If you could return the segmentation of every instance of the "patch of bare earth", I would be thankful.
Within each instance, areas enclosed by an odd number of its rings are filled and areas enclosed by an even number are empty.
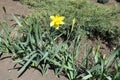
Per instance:
[[[32,68],[28,69],[21,77],[17,77],[19,76],[18,69],[17,67],[15,70],[14,66],[16,63],[12,60],[11,59],[9,55],[2,55],[0,59],[0,80],[69,80],[64,77],[62,77],[58,78],[57,75],[56,77],[53,71],[51,70],[49,70],[47,74],[43,76],[40,72],[41,71],[36,70]],[[4,22],[4,16],[3,18],[4,13],[3,8],[4,6],[6,10],[6,14],[9,21],[11,25],[15,23],[12,17],[11,18],[11,14],[13,14],[18,17],[23,16],[25,16],[31,13],[31,10],[28,9],[27,6],[20,3],[19,0],[0,0],[0,21]],[[19,65],[18,67],[20,67]]]
[[[1,59],[0,60],[0,80],[69,80],[64,77],[62,77],[58,78],[57,75],[56,77],[53,71],[51,70],[48,71],[46,75],[43,76],[40,72],[41,71],[39,71],[35,69],[31,68],[26,71],[25,72],[23,75],[18,78],[19,75],[18,70],[18,68],[21,66],[17,65],[18,66],[14,67],[16,63],[12,60],[11,59],[9,55],[2,55]]]
[[[28,14],[31,12],[27,7],[26,5],[22,5],[20,2],[11,0],[0,0],[0,21],[4,21],[4,16],[2,15],[6,15],[4,13],[3,6],[6,10],[7,19],[11,22],[13,22],[13,18],[12,18],[11,14],[13,14],[18,17],[27,15]]]

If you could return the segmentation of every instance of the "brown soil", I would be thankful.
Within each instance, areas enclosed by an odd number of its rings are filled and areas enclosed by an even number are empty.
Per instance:
[[[17,1],[9,0],[0,0],[0,20],[4,21],[2,20],[4,20],[3,14],[4,16],[4,12],[3,8],[4,6],[6,10],[6,14],[9,21],[13,21],[13,17],[12,19],[11,14],[14,14],[16,16],[25,16],[25,15],[30,13],[30,11],[25,4],[24,6]]]
[[[1,59],[0,60],[0,80],[68,80],[64,77],[57,78],[59,77],[55,76],[53,71],[51,70],[48,71],[46,75],[42,76],[42,75],[39,71],[32,68],[28,69],[22,76],[18,78],[19,74],[17,70],[18,70],[17,67],[21,67],[19,66],[16,67],[16,69],[14,68],[15,62],[13,62],[13,59],[12,61],[9,55],[2,55]]]

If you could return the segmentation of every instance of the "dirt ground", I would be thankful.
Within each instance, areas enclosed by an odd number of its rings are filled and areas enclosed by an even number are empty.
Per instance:
[[[5,7],[8,20],[12,21],[13,19],[11,16],[11,14],[15,14],[13,15],[18,16],[26,15],[30,13],[30,11],[25,4],[24,6],[17,1],[9,0],[0,0],[0,20],[4,20],[4,16],[3,18],[4,12],[3,7]]]
[[[22,76],[18,78],[19,73],[18,73],[17,69],[15,69],[13,68],[15,64],[15,62],[11,60],[10,56],[8,55],[2,55],[0,59],[0,80],[69,80],[64,77],[57,78],[59,77],[55,76],[53,71],[49,70],[47,74],[43,76],[42,75],[39,71],[32,69],[32,68],[27,70]],[[23,16],[24,14],[24,16],[31,13],[31,10],[28,9],[26,5],[22,5],[21,3],[16,0],[17,1],[13,0],[15,1],[11,0],[0,0],[0,21],[3,21],[4,22],[3,14],[4,15],[3,7],[7,8],[6,9],[7,17],[11,24],[11,25],[14,24],[13,17],[12,19],[11,14],[15,14],[15,16],[20,17],[18,16]]]
[[[53,71],[51,70],[48,71],[46,75],[42,76],[42,75],[39,71],[32,68],[28,69],[22,76],[18,78],[19,74],[17,70],[17,69],[14,68],[15,62],[11,60],[10,56],[8,55],[3,55],[0,60],[0,80],[69,80],[64,77],[57,78],[59,77],[55,76]]]

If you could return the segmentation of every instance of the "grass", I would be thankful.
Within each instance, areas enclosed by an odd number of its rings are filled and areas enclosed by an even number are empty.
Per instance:
[[[120,29],[119,25],[116,24],[117,21],[119,21],[120,15],[119,16],[119,11],[118,7],[112,6],[104,6],[92,3],[89,2],[91,1],[85,0],[53,0],[46,1],[38,0],[21,0],[23,2],[29,5],[30,8],[34,10],[34,13],[30,16],[33,16],[37,18],[39,20],[44,20],[47,15],[47,19],[50,15],[54,15],[58,13],[66,17],[67,20],[65,21],[67,22],[66,26],[70,26],[71,21],[74,17],[75,18],[77,19],[77,23],[83,30],[88,31],[88,35],[91,36],[99,37],[107,41],[111,44],[115,42],[116,39],[117,41],[120,36]]]

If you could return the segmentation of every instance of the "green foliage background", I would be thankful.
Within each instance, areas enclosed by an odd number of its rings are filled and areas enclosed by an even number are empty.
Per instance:
[[[117,24],[115,23],[119,22],[120,17],[119,13],[120,13],[118,8],[120,7],[114,6],[104,6],[99,4],[95,4],[91,2],[88,0],[21,0],[21,2],[28,4],[30,8],[34,10],[34,12],[30,15],[31,17],[33,16],[37,18],[39,20],[49,20],[49,16],[53,15],[58,13],[66,17],[66,26],[70,26],[71,20],[74,18],[78,19],[77,20],[77,24],[83,29],[87,31],[88,31],[89,36],[94,35],[97,37],[101,37],[103,39],[108,41],[109,42],[114,42],[114,40],[117,40],[120,36],[120,26]],[[44,26],[44,23],[43,24]]]

